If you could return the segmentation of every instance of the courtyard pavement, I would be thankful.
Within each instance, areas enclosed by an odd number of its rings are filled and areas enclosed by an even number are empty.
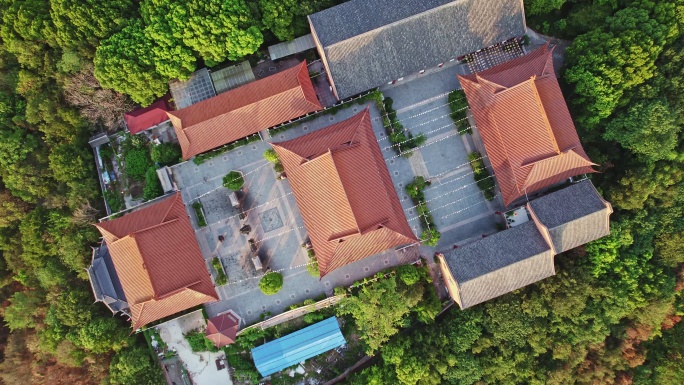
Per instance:
[[[169,349],[176,350],[181,361],[184,363],[192,382],[198,385],[212,385],[216,384],[233,385],[227,367],[217,371],[216,359],[225,359],[225,355],[223,351],[213,353],[211,352],[193,353],[184,335],[193,330],[202,329],[206,327],[206,322],[200,310],[199,310],[155,326],[159,332],[162,339],[167,345]]]
[[[247,325],[258,322],[262,313],[278,314],[293,304],[325,294],[330,296],[336,286],[346,286],[386,268],[415,261],[421,255],[429,257],[437,250],[443,250],[496,232],[498,201],[487,202],[475,182],[466,156],[477,149],[470,135],[459,135],[449,115],[447,93],[460,87],[455,74],[467,72],[468,66],[457,64],[410,78],[401,84],[384,87],[384,96],[392,98],[400,120],[406,129],[416,135],[423,133],[429,140],[411,157],[400,156],[391,145],[382,126],[382,118],[374,103],[359,104],[351,103],[335,114],[318,114],[314,120],[294,124],[285,131],[273,133],[261,132],[263,140],[227,152],[200,165],[187,162],[172,167],[173,176],[187,206],[208,269],[215,278],[216,274],[209,261],[218,256],[228,276],[228,284],[216,288],[221,300],[205,306],[210,317],[231,309],[244,319]],[[413,203],[405,192],[405,186],[413,180],[415,175],[423,175],[432,182],[425,191],[427,203],[442,237],[436,248],[421,246],[402,251],[390,250],[335,270],[321,279],[311,276],[306,269],[308,258],[302,245],[308,237],[288,180],[278,180],[272,165],[263,159],[263,152],[270,148],[269,142],[279,142],[305,135],[360,113],[366,106],[370,107],[373,128],[409,224],[418,238],[423,231]],[[254,239],[258,245],[258,254],[265,270],[278,271],[284,275],[284,288],[275,295],[265,296],[257,286],[264,271],[257,271],[251,261],[248,239]],[[245,183],[242,194],[242,211],[231,208],[228,190],[222,186],[222,177],[232,170],[243,172]],[[198,229],[192,203],[201,201],[208,226]],[[252,227],[248,235],[238,231],[244,224]]]
[[[423,74],[413,80],[398,86],[387,87],[384,91],[384,96],[393,98],[393,107],[398,111],[397,116],[404,128],[415,135],[424,134],[428,137],[427,141],[413,158],[419,155],[419,163],[422,159],[423,167],[414,166],[414,170],[423,169],[418,175],[427,174],[426,179],[430,179],[432,183],[425,191],[427,205],[441,234],[440,242],[436,248],[421,247],[422,255],[429,255],[435,251],[452,247],[474,237],[496,232],[496,224],[501,218],[494,212],[499,210],[497,201],[488,202],[476,184],[467,158],[469,153],[477,150],[470,135],[460,135],[449,115],[448,93],[455,89],[461,89],[456,74],[465,74],[468,70],[466,65],[455,65],[435,72]],[[412,207],[407,212],[407,218],[412,227],[421,226]],[[408,180],[412,179],[413,175],[408,175]]]

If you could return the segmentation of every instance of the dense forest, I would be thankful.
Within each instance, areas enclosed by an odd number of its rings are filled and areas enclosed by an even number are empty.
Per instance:
[[[91,249],[100,237],[91,225],[104,211],[91,150],[86,140],[96,131],[120,128],[124,113],[138,103],[145,105],[167,92],[169,78],[185,78],[197,68],[254,55],[263,44],[307,34],[306,14],[335,4],[328,0],[143,0],[0,0],[0,213],[0,297],[4,327],[0,336],[3,360],[0,364],[0,380],[7,384],[99,384],[163,384],[160,369],[152,363],[143,338],[133,335],[125,319],[113,317],[103,305],[92,305],[93,299],[85,270],[91,259]]]
[[[680,133],[684,118],[684,0],[525,0],[528,25],[543,33],[570,41],[562,77],[564,91],[586,150],[601,169],[592,180],[614,207],[611,236],[555,258],[558,276],[464,312],[453,308],[428,327],[417,327],[390,340],[378,350],[376,364],[350,377],[353,384],[595,383],[684,384],[684,305],[681,294],[684,287],[683,163],[684,149]],[[169,79],[186,78],[194,69],[255,56],[261,46],[307,33],[306,15],[342,1],[325,0],[0,0],[0,297],[2,301],[2,321],[0,379],[7,384],[100,384],[160,384],[160,369],[152,363],[142,338],[131,334],[126,320],[114,317],[101,305],[94,306],[85,270],[98,235],[90,225],[104,211],[87,139],[96,131],[120,127],[122,114],[136,103],[145,105],[166,92]]]

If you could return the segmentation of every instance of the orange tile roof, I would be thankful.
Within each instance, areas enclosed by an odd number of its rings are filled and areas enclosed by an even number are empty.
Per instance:
[[[182,149],[183,158],[187,160],[196,155],[256,133],[262,130],[322,109],[310,79],[306,63],[302,61],[300,65],[265,78],[242,86],[185,108],[175,111],[169,111],[168,114],[174,127]]]
[[[396,246],[418,242],[408,224],[372,128],[368,107],[364,112],[358,114],[351,118],[323,129],[289,141],[274,143],[273,147],[280,157],[291,185],[318,260],[321,277],[337,268]]]
[[[547,45],[531,53],[478,73],[459,77],[493,168],[506,206],[524,195],[549,186],[576,175],[595,172],[593,163],[584,152],[555,75],[553,65],[552,50]]]
[[[180,193],[176,193],[156,203],[113,220],[95,224],[108,245],[113,263],[131,310],[133,328],[136,329],[146,324],[198,305],[219,300],[203,259],[192,228]]]

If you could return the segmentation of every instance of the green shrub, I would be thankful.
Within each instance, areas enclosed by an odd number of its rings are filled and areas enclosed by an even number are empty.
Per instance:
[[[495,186],[495,182],[486,168],[483,160],[479,152],[471,152],[468,157],[477,186],[479,187],[486,199],[491,201],[495,196],[494,188]]]
[[[143,180],[148,169],[153,166],[148,149],[146,148],[132,148],[126,153],[125,160],[125,174],[129,177],[135,180]]]
[[[318,263],[313,249],[309,249],[307,250],[307,254],[309,261],[309,262],[306,266],[306,268],[309,274],[314,277],[320,277],[320,271]]]
[[[108,143],[101,145],[99,149],[99,150],[101,158],[102,158],[103,162],[106,162],[111,161],[114,155],[113,150],[110,144]]]
[[[211,263],[213,267],[217,272],[217,276],[215,280],[216,285],[219,286],[225,285],[227,282],[227,277],[224,270],[222,265],[218,257],[214,257],[211,262]]]
[[[240,172],[236,171],[230,171],[223,179],[223,186],[231,190],[236,191],[240,190],[244,183],[244,180]]]
[[[204,227],[207,225],[206,220],[202,211],[202,205],[200,202],[196,202],[192,204],[192,205],[197,217],[197,225],[200,227]]]
[[[260,281],[259,286],[262,292],[267,295],[271,295],[275,294],[281,290],[283,285],[283,277],[281,273],[275,272],[271,272],[264,275]]]
[[[180,162],[182,159],[182,154],[181,149],[179,145],[174,143],[161,143],[161,144],[154,146],[151,151],[151,158],[154,162],[159,164],[163,166],[170,166]]]
[[[421,239],[425,245],[429,246],[434,247],[437,245],[441,235],[436,229],[432,228],[433,229],[424,230],[422,234],[421,235]]]
[[[406,185],[405,189],[408,195],[417,203],[421,202],[425,200],[423,191],[427,185],[425,178],[421,176],[416,176],[413,181]]]
[[[449,93],[448,100],[449,105],[451,110],[450,117],[453,119],[457,129],[458,129],[461,134],[468,133],[472,133],[472,131],[469,127],[467,120],[466,122],[468,103],[465,94],[462,90],[454,90]]]
[[[343,287],[335,287],[334,290],[334,295],[338,296],[341,295],[346,295],[346,289]]]
[[[420,272],[418,268],[412,265],[406,265],[395,268],[399,279],[407,285],[411,286],[415,284],[420,281],[421,277]]]
[[[266,160],[270,162],[275,164],[279,162],[279,158],[278,155],[274,149],[269,149],[265,151],[263,155]]]
[[[155,168],[151,166],[147,171],[145,175],[145,185],[143,189],[143,200],[147,201],[163,195],[163,189]]]
[[[218,350],[212,341],[207,338],[204,333],[197,331],[191,331],[185,335],[185,338],[188,342],[191,348],[192,352],[203,352],[207,351],[212,352],[217,352]]]
[[[125,208],[125,202],[123,198],[120,193],[114,191],[108,190],[103,191],[103,197],[109,206],[112,213],[119,212]]]
[[[274,169],[277,173],[281,173],[284,172],[284,167],[281,162],[279,162],[274,164]]]

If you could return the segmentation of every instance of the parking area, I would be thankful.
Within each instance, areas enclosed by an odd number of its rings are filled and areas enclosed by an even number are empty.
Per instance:
[[[403,177],[409,181],[416,175],[421,175],[432,182],[425,190],[426,203],[442,236],[436,250],[446,249],[472,238],[497,232],[496,224],[501,218],[494,212],[499,211],[497,200],[491,202],[487,201],[475,182],[468,160],[468,154],[477,150],[470,135],[465,134],[461,136],[449,115],[448,92],[460,88],[456,75],[469,72],[467,65],[455,65],[436,72],[428,73],[399,86],[386,87],[384,95],[393,99],[398,118],[404,127],[414,135],[425,134],[428,141],[408,159],[413,172]],[[419,226],[419,221],[412,207],[405,212],[412,227]],[[423,248],[423,254],[431,253],[435,249]],[[402,200],[409,199],[402,191]],[[406,181],[397,181],[405,185]]]

